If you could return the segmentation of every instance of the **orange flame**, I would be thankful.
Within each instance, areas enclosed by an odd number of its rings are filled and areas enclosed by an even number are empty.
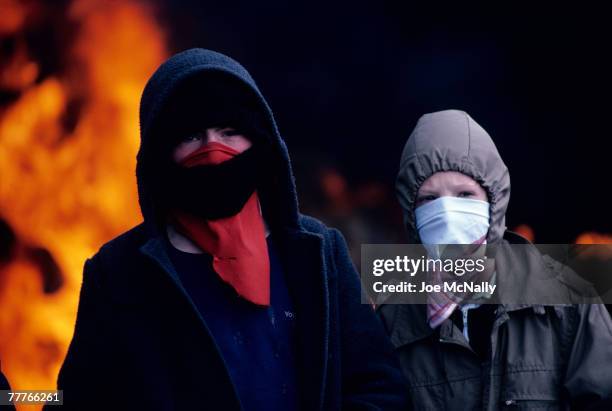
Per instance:
[[[593,232],[587,232],[578,236],[575,242],[577,244],[612,244],[612,235],[604,234]]]
[[[594,232],[584,232],[577,237],[574,242],[576,244],[612,244],[612,235]],[[511,229],[515,232],[532,242],[535,240],[535,232],[529,225],[525,224],[521,224]]]
[[[93,0],[76,1],[70,5],[66,19],[77,24],[76,37],[64,56],[67,68],[65,72],[52,74],[36,82],[40,67],[28,54],[26,44],[20,41],[18,33],[27,23],[29,10],[20,1],[1,0],[0,37],[10,34],[17,38],[12,60],[0,64],[0,87],[18,91],[18,98],[7,107],[0,106],[0,218],[7,222],[17,237],[12,259],[0,267],[0,356],[3,370],[14,389],[52,389],[73,332],[84,260],[95,252],[100,245],[140,221],[134,172],[136,151],[138,147],[138,102],[146,80],[166,55],[165,40],[150,11],[140,3]],[[33,248],[46,250],[63,275],[64,285],[56,293],[44,293],[40,265],[32,261],[27,251]],[[67,131],[63,124],[75,100],[80,106],[74,125]]]

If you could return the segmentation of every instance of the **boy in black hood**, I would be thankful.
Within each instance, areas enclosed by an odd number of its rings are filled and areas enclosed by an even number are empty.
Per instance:
[[[341,233],[298,213],[294,182],[286,146],[280,136],[271,111],[248,72],[234,60],[209,50],[194,49],[179,53],[163,64],[149,80],[141,100],[141,147],[138,155],[137,176],[143,223],[103,246],[97,254],[86,262],[75,333],[57,382],[64,391],[65,409],[230,410],[333,410],[342,409],[393,410],[405,408],[403,380],[385,333],[369,305],[361,304],[362,290]]]

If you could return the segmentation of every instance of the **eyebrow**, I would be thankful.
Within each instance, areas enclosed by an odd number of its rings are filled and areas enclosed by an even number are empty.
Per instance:
[[[418,194],[417,192],[417,197],[421,196],[430,195],[437,195],[438,193],[436,190],[432,189],[425,189],[422,191],[419,190]]]
[[[464,184],[460,184],[454,187],[457,190],[468,190],[472,191],[476,189],[477,186],[474,184],[462,183]]]

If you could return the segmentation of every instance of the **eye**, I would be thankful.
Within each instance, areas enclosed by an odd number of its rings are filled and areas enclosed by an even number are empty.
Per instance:
[[[201,133],[193,133],[195,134],[191,134],[185,137],[181,140],[181,143],[187,143],[200,141],[202,140],[202,136]]]
[[[423,204],[421,203],[432,201],[436,199],[437,197],[437,196],[430,194],[426,195],[422,195],[417,197],[416,203],[419,204]]]
[[[471,191],[461,191],[458,195],[458,197],[470,197],[475,195],[475,193]]]
[[[224,128],[218,131],[223,137],[230,137],[242,135],[241,134],[237,129],[231,128],[227,127],[229,128]]]

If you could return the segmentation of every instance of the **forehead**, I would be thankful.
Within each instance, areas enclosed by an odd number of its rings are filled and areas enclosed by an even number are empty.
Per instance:
[[[435,173],[426,179],[421,186],[419,190],[435,190],[440,188],[455,187],[461,186],[462,187],[468,187],[479,186],[478,182],[466,175],[462,173],[454,171],[444,171]]]

